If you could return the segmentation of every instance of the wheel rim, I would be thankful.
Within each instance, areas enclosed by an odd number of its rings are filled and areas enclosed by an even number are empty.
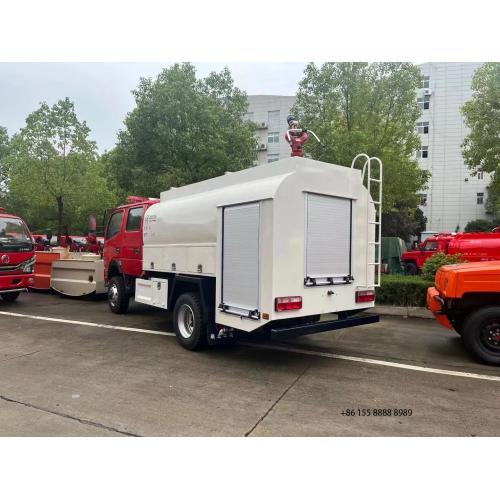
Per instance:
[[[194,314],[192,308],[187,304],[182,304],[179,310],[177,321],[178,329],[180,333],[183,338],[187,339],[191,337],[194,331],[195,325]]]
[[[111,305],[111,306],[116,307],[118,300],[118,289],[117,285],[113,283],[110,287],[108,291],[108,298]]]
[[[500,323],[495,321],[491,323],[484,325],[480,332],[480,339],[483,346],[487,349],[497,354],[500,354]]]

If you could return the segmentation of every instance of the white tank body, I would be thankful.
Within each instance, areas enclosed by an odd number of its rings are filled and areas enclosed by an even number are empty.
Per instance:
[[[354,301],[354,290],[371,285],[368,262],[373,262],[374,253],[367,243],[375,238],[375,227],[368,222],[376,216],[368,193],[362,182],[360,170],[330,164],[302,158],[289,158],[255,167],[161,193],[161,201],[148,209],[145,216],[143,267],[145,271],[188,274],[215,277],[217,282],[217,322],[249,331],[263,325],[263,312],[270,320],[275,319],[274,297],[295,295],[304,297],[303,310],[280,313],[279,319],[359,308]],[[349,261],[349,273],[354,281],[333,287],[334,294],[327,295],[327,286],[305,286],[306,278],[321,279],[321,265],[329,265],[335,275],[335,262],[325,263],[325,259],[334,259],[337,254],[340,261]],[[334,217],[339,217],[339,237],[332,233],[329,224]],[[322,231],[321,210],[325,210],[325,232]],[[246,318],[247,310],[256,311],[254,318]],[[225,294],[233,294],[227,308]],[[350,222],[341,212],[352,214]],[[226,241],[230,237],[236,241]]]

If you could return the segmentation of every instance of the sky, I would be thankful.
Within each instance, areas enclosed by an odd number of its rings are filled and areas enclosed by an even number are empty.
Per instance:
[[[149,77],[157,75],[162,68],[167,67],[172,63],[38,63],[0,63],[0,126],[7,127],[10,136],[24,126],[26,117],[44,101],[50,105],[67,96],[74,102],[79,119],[86,121],[91,130],[91,138],[96,141],[100,152],[113,148],[118,130],[123,128],[123,121],[127,113],[135,107],[131,90],[137,87],[140,77]],[[203,77],[213,70],[219,71],[225,66],[229,67],[237,86],[250,94],[266,94],[293,95],[297,92],[298,83],[302,76],[306,63],[210,63],[195,63],[198,77]]]

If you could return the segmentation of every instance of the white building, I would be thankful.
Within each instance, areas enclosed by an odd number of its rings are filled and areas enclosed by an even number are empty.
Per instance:
[[[426,63],[419,66],[423,75],[422,87],[417,92],[417,100],[422,109],[422,114],[416,123],[417,131],[420,135],[422,146],[416,155],[421,168],[429,171],[431,175],[426,192],[422,194],[422,209],[428,220],[427,230],[446,232],[455,231],[458,226],[461,231],[470,220],[489,217],[485,212],[485,205],[489,175],[481,173],[474,177],[463,161],[461,145],[468,132],[460,111],[464,103],[472,98],[471,83],[473,73],[483,63]],[[259,144],[258,163],[271,162],[290,155],[290,149],[284,137],[287,127],[286,118],[295,101],[295,96],[254,95],[248,97],[249,109],[248,118],[256,122],[259,128],[257,132]]]
[[[285,139],[285,134],[288,127],[286,120],[295,101],[295,96],[257,95],[248,96],[249,106],[247,118],[257,124],[258,150],[258,163],[272,162],[290,156],[290,148]]]
[[[479,218],[489,218],[485,212],[485,205],[489,175],[481,173],[473,177],[463,160],[461,146],[469,131],[465,125],[461,113],[461,106],[472,97],[471,82],[474,72],[483,63],[426,63],[419,66],[423,75],[422,88],[418,90],[418,101],[422,109],[422,114],[417,123],[417,130],[421,136],[422,148],[417,153],[418,161],[422,169],[428,170],[431,174],[427,190],[423,195],[422,208],[427,219],[427,230],[442,231],[454,231],[458,226],[461,231],[469,221]]]

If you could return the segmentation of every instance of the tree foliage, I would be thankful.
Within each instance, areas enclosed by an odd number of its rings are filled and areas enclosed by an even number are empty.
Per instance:
[[[455,264],[463,262],[467,262],[459,253],[451,255],[452,254],[446,254],[442,252],[437,252],[426,260],[422,268],[422,277],[427,280],[434,281],[435,275],[439,268],[445,265]]]
[[[478,169],[495,174],[498,170],[500,165],[500,63],[486,63],[477,70],[473,77],[471,86],[473,91],[473,98],[463,106],[462,111],[466,125],[471,129],[463,144],[463,156],[470,169],[475,173]]]
[[[401,202],[396,205],[394,209],[389,212],[383,214],[382,221],[382,236],[396,236],[402,238],[404,241],[409,242],[412,236],[419,234],[426,229],[427,219],[420,208],[415,208],[410,206],[406,206]]]
[[[323,144],[310,141],[307,147],[308,153],[315,159],[348,166],[356,155],[361,152],[381,158],[384,165],[384,213],[396,218],[404,218],[408,224],[415,218],[419,200],[419,192],[425,188],[428,175],[420,170],[413,156],[420,143],[414,124],[421,113],[416,102],[416,90],[419,86],[421,75],[417,67],[408,63],[326,63],[319,67],[311,62],[305,69],[304,79],[300,82],[295,111],[304,125],[317,133]]]
[[[4,162],[9,150],[10,140],[6,128],[0,126],[0,199],[2,199],[5,192],[7,180],[7,171],[6,166]]]
[[[491,221],[484,219],[475,219],[467,223],[465,227],[464,232],[489,232],[495,227],[495,223]]]
[[[115,199],[104,178],[103,166],[97,161],[96,144],[89,139],[90,130],[84,121],[79,121],[72,102],[68,98],[59,101],[51,107],[45,103],[27,117],[25,127],[13,137],[6,160],[9,179],[7,199],[12,210],[25,217],[33,230],[55,229],[59,235],[67,228],[85,230],[89,214],[98,214],[106,204],[114,205]]]
[[[155,197],[163,190],[221,175],[226,171],[236,171],[251,166],[256,156],[256,142],[253,125],[243,119],[248,107],[245,93],[235,87],[228,68],[219,73],[214,72],[204,79],[197,79],[194,66],[185,62],[163,70],[156,78],[142,78],[137,89],[133,91],[136,107],[125,119],[125,129],[119,132],[117,147],[106,158],[110,174],[123,192]]]

